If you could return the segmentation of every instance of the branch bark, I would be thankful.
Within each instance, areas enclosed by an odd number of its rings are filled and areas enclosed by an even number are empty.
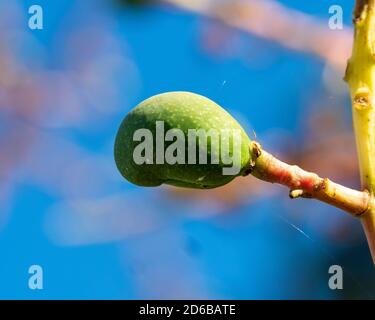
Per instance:
[[[321,201],[341,209],[356,217],[358,217],[366,213],[370,205],[371,200],[370,195],[367,191],[359,191],[345,187],[326,178],[322,178],[314,173],[306,171],[295,165],[290,165],[279,160],[261,148],[260,144],[256,142],[252,142],[251,149],[256,159],[252,166],[251,174],[261,180],[273,183],[277,183],[285,186],[290,189],[290,198],[296,198],[300,197],[307,198],[313,198]]]
[[[355,27],[354,40],[351,59],[348,62],[345,79],[348,83],[350,89],[352,104],[353,120],[360,166],[361,180],[363,189],[367,189],[371,196],[370,206],[366,213],[361,216],[361,221],[367,237],[374,264],[375,264],[375,203],[374,199],[375,185],[375,81],[375,0],[357,0],[353,16],[353,22]]]

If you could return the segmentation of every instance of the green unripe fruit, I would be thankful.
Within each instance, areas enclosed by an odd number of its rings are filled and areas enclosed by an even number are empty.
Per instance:
[[[250,148],[250,140],[242,128],[233,117],[218,105],[209,99],[193,93],[185,92],[170,92],[154,96],[142,102],[125,117],[118,131],[114,149],[116,165],[121,173],[128,181],[141,186],[157,186],[163,184],[194,188],[214,188],[225,184],[233,180],[236,176],[248,174],[252,161],[252,156]],[[200,136],[205,132],[206,136]]]

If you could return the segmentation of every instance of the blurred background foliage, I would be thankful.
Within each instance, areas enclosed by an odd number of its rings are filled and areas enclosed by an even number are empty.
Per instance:
[[[117,128],[125,114],[141,100],[163,91],[184,90],[203,94],[228,109],[263,146],[286,160],[352,187],[359,187],[358,168],[351,122],[350,101],[342,77],[352,41],[351,16],[353,1],[230,0],[62,0],[56,1],[0,0],[0,275],[0,298],[142,299],[219,298],[223,299],[282,298],[312,299],[375,298],[375,273],[359,222],[340,211],[314,201],[289,199],[287,190],[280,187],[267,185],[250,177],[237,179],[225,187],[207,191],[196,191],[166,187],[152,189],[135,187],[121,178],[114,165],[113,143]],[[28,266],[38,264],[44,268],[44,291],[28,290]],[[335,263],[344,268],[344,290],[331,291],[328,287],[328,268]],[[44,30],[30,30],[27,25],[29,6],[37,3],[44,9]],[[342,5],[345,24],[343,30],[330,30],[328,8],[334,4]]]

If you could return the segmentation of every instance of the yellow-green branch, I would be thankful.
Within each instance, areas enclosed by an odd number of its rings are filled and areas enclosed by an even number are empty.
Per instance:
[[[375,186],[375,83],[375,0],[357,0],[354,12],[353,22],[355,29],[354,40],[352,54],[347,67],[345,78],[349,85],[352,102],[353,121],[359,159],[362,187],[370,192],[371,198],[369,209],[360,217],[366,234],[374,263],[375,263],[375,204],[374,200]]]

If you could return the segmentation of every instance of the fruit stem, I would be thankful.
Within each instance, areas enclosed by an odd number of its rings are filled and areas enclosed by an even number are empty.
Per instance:
[[[367,191],[359,191],[345,187],[326,178],[322,178],[314,173],[306,171],[295,165],[290,165],[279,160],[269,153],[262,149],[258,142],[253,141],[251,147],[255,159],[252,165],[252,169],[251,174],[256,177],[264,181],[280,184],[286,186],[290,189],[290,196],[292,199],[300,197],[307,198],[313,198],[334,206],[343,210],[356,217],[362,216],[367,212],[370,205],[371,198]]]
[[[354,12],[353,22],[355,28],[352,55],[348,62],[346,73],[344,78],[348,83],[351,95],[353,119],[360,169],[362,189],[367,189],[371,197],[370,206],[366,213],[361,216],[361,221],[367,237],[374,264],[375,264],[375,203],[374,199],[375,187],[375,79],[375,0],[357,0]]]

